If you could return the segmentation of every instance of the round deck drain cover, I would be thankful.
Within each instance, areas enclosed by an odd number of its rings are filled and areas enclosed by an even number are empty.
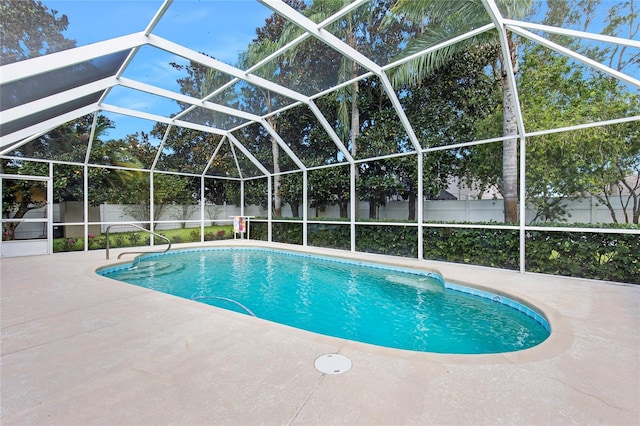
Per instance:
[[[321,356],[316,359],[314,364],[316,369],[323,373],[328,374],[340,374],[344,373],[350,369],[352,365],[352,363],[350,359],[343,355],[337,354],[326,354]]]

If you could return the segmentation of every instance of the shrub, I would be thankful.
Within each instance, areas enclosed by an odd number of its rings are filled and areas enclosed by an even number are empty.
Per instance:
[[[141,239],[141,235],[137,232],[134,232],[129,234],[129,240],[132,246],[138,246]]]
[[[63,251],[72,251],[77,242],[75,238],[65,238],[64,240],[63,247]]]
[[[198,242],[202,239],[200,238],[201,234],[199,229],[198,229],[192,229],[189,235],[190,239],[190,241],[194,242]]]
[[[636,234],[573,232],[527,231],[525,242],[525,267],[527,271],[551,274],[640,284],[640,237]],[[423,250],[425,259],[477,265],[515,270],[519,270],[519,229],[478,229],[429,226],[424,228]],[[356,225],[356,247],[357,251],[408,257],[417,257],[417,226],[412,226]],[[350,225],[308,224],[308,243],[313,246],[350,250]],[[301,224],[273,223],[273,241],[300,244],[302,237]],[[267,223],[259,222],[252,226],[251,239],[267,239]],[[584,224],[583,226],[592,228],[598,225]],[[600,225],[604,228],[611,228],[611,225]],[[629,228],[640,229],[637,225]],[[581,224],[572,224],[574,228]]]
[[[309,224],[308,231],[308,244],[313,246],[349,250],[351,241],[350,236],[350,226],[347,224],[343,225],[327,224]]]
[[[273,240],[277,242],[302,245],[302,223],[273,223],[272,231],[273,233]]]
[[[526,267],[528,271],[585,278],[589,278],[624,282],[640,284],[640,239],[638,235],[626,234],[532,231],[526,235]]]
[[[115,236],[114,235],[114,240],[115,244],[114,247],[126,247],[125,242],[125,236],[120,234],[119,234]]]
[[[425,259],[453,262],[515,270],[519,270],[519,231],[510,229],[474,229],[429,227],[424,229],[423,251]]]
[[[358,225],[356,228],[356,249],[359,251],[373,253],[407,257],[417,257],[417,227],[413,226],[406,226]]]
[[[106,247],[106,238],[103,236],[94,236],[91,234],[89,234],[89,249],[92,250],[98,249],[102,249]]]

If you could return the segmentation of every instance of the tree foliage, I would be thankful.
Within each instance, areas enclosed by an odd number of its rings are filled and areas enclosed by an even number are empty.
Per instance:
[[[67,29],[69,22],[67,15],[58,16],[58,11],[50,9],[40,1],[28,0],[1,0],[0,5],[0,40],[2,40],[0,54],[0,64],[3,65],[74,47],[75,41],[66,38],[62,33]]]
[[[527,194],[529,202],[537,208],[538,216],[533,220],[558,220],[567,217],[561,201],[593,194],[610,209],[614,223],[618,221],[615,212],[616,205],[622,208],[626,223],[637,223],[638,211],[638,191],[637,178],[640,167],[640,127],[635,123],[617,124],[542,135],[530,138],[527,142]],[[521,97],[525,113],[525,125],[532,130],[560,128],[571,125],[608,120],[632,115],[640,109],[640,98],[638,94],[627,91],[620,82],[570,62],[568,58],[560,56],[541,47],[532,47],[524,56],[522,66],[524,71],[520,80]]]
[[[377,218],[377,208],[395,196],[409,201],[408,220],[415,220],[418,197],[418,155],[422,155],[425,198],[437,198],[452,176],[461,177],[479,190],[496,185],[510,204],[504,220],[513,221],[514,184],[517,180],[517,145],[511,137],[503,146],[490,144],[468,147],[465,142],[515,133],[512,87],[505,74],[509,62],[515,67],[526,130],[542,130],[635,115],[640,108],[637,94],[620,82],[508,33],[509,57],[504,59],[494,30],[422,56],[389,72],[397,95],[422,147],[435,150],[417,154],[383,83],[373,74],[354,80],[368,70],[312,36],[251,72],[305,94],[313,94],[339,83],[350,82],[313,100],[356,162],[356,197],[351,194],[351,171],[342,153],[310,108],[301,104],[271,116],[272,112],[294,101],[245,81],[227,87],[231,77],[196,62],[170,64],[183,74],[177,82],[182,94],[268,117],[265,122],[283,139],[285,147],[260,123],[243,126],[245,119],[179,102],[180,118],[217,129],[232,130],[251,156],[236,148],[232,138],[158,123],[149,135],[139,132],[117,140],[103,140],[104,131],[114,124],[100,115],[93,141],[89,141],[93,115],[72,121],[20,147],[10,155],[62,161],[53,168],[55,201],[81,200],[86,195],[93,206],[107,201],[139,206],[139,220],[150,221],[150,174],[141,170],[155,164],[158,171],[191,173],[194,178],[153,172],[156,219],[168,203],[194,205],[200,201],[200,174],[208,166],[204,194],[205,202],[241,204],[239,179],[263,175],[249,157],[253,156],[274,174],[272,194],[266,195],[267,178],[252,179],[244,184],[245,203],[267,206],[271,199],[276,217],[280,215],[281,202],[289,204],[295,217],[303,204],[302,173],[288,173],[299,168],[284,151],[292,150],[308,168],[308,205],[318,211],[337,203],[341,217],[349,216],[349,202],[368,200],[372,219]],[[637,122],[538,135],[527,140],[527,201],[538,209],[537,221],[566,219],[563,200],[593,194],[611,210],[613,222],[638,222],[640,207],[640,140]],[[490,22],[482,1],[376,0],[365,3],[327,24],[324,29],[381,65]],[[3,0],[0,4],[2,16],[2,64],[74,46],[62,34],[69,20],[36,1]],[[603,22],[602,34],[636,38],[639,32],[637,4],[629,0],[610,5],[607,15],[596,16],[605,4],[598,0],[549,0],[544,23],[587,31],[597,19]],[[302,33],[298,27],[276,14],[269,16],[239,60],[238,67],[248,69]],[[589,43],[562,35],[545,34],[552,40],[626,73],[638,69],[640,55],[622,46]],[[28,181],[20,185],[5,185],[3,216],[20,215],[42,202],[33,195],[44,191]],[[321,22],[351,2],[340,0],[309,2],[285,0],[315,22]],[[5,173],[48,175],[47,164],[15,160],[3,162]],[[506,18],[520,18],[533,10],[531,0],[497,1]],[[88,159],[88,194],[84,194],[84,159]],[[161,151],[148,137],[164,140]],[[624,214],[615,215],[620,205]]]

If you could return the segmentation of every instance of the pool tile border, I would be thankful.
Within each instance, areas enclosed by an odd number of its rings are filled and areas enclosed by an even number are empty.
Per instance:
[[[264,248],[258,247],[201,247],[203,248],[179,249],[163,253],[151,253],[142,255],[141,259],[172,255],[180,253],[193,252],[216,251],[232,251],[236,250],[247,251],[272,252],[294,257],[312,257],[343,264],[362,265],[378,269],[395,271],[438,279],[444,284],[445,289],[455,291],[496,302],[516,310],[532,319],[542,326],[549,333],[551,333],[551,327],[547,319],[540,313],[528,306],[503,295],[493,293],[472,287],[448,282],[438,273],[424,271],[357,260],[345,259],[336,257],[290,251],[286,250]],[[95,271],[100,275],[107,276],[115,272],[128,268],[132,262],[109,267],[101,268]]]

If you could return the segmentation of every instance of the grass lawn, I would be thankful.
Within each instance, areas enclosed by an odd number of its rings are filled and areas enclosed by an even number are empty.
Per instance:
[[[110,248],[134,247],[149,246],[151,234],[143,231],[127,231],[129,232],[110,233],[109,238],[109,244]],[[179,228],[155,232],[168,238],[174,243],[197,242],[201,242],[200,227],[196,228]],[[84,238],[67,237],[54,239],[53,246],[54,252],[73,251],[80,251],[84,250]],[[210,226],[204,228],[204,241],[228,239],[233,237],[233,225],[225,225],[223,226]],[[89,234],[89,250],[102,249],[106,248],[106,236],[103,234],[97,235]],[[166,244],[166,240],[156,237],[154,243],[158,245]]]

